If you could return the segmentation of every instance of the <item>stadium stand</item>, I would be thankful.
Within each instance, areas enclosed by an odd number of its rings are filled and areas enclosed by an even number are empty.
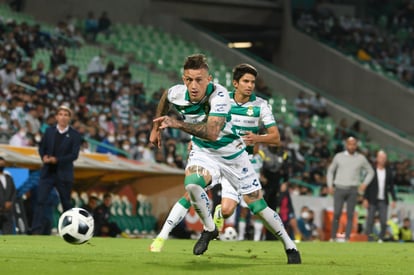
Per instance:
[[[92,44],[68,34],[66,30],[58,32],[57,27],[38,22],[29,16],[11,11],[8,6],[0,5],[1,29],[2,38],[5,43],[0,51],[6,51],[7,37],[14,36],[17,43],[13,48],[17,56],[17,67],[16,74],[20,72],[18,79],[1,91],[0,95],[7,109],[0,112],[1,139],[5,144],[18,129],[12,120],[17,98],[27,99],[24,112],[35,109],[39,112],[39,120],[42,125],[41,129],[47,126],[46,118],[50,115],[53,108],[62,103],[69,103],[76,112],[76,118],[73,125],[83,134],[89,150],[94,152],[100,145],[111,150],[115,154],[137,160],[157,162],[165,162],[165,152],[160,152],[148,146],[148,133],[156,104],[161,92],[171,84],[179,81],[181,63],[188,54],[202,52],[206,54],[213,69],[214,81],[221,83],[231,89],[231,68],[222,62],[202,47],[150,25],[134,25],[122,23],[113,23],[109,33],[98,33],[95,40]],[[326,183],[323,179],[329,160],[335,152],[342,150],[344,137],[351,134],[359,138],[361,151],[372,161],[375,151],[382,147],[364,133],[364,129],[348,126],[348,121],[338,125],[329,114],[323,117],[317,114],[299,115],[293,101],[289,100],[275,91],[270,91],[271,97],[265,93],[261,96],[268,98],[277,119],[284,143],[282,150],[286,150],[291,156],[295,156],[297,163],[290,162],[292,172],[286,181],[290,182],[292,191],[305,195],[320,196]],[[150,233],[154,231],[156,219],[152,214],[150,201],[139,195],[133,205],[126,197],[120,198],[114,193],[111,219],[117,223],[123,231],[134,234]],[[412,156],[396,148],[389,151],[389,157],[398,180],[399,199],[412,202],[413,176]],[[31,45],[34,49],[32,57],[25,54],[18,39],[19,31],[25,28],[33,29],[27,35],[41,38],[41,43]],[[182,160],[186,160],[186,144],[188,137],[176,138],[175,133],[167,133],[166,140],[176,146],[177,153]],[[51,60],[57,47],[63,50],[66,61],[53,69]],[[88,71],[92,63],[98,57],[103,57],[103,72],[97,73]],[[76,206],[80,206],[86,199],[75,192],[73,198]],[[4,63],[10,62],[13,55],[2,56]],[[314,176],[317,172],[321,174],[322,180],[317,182]],[[82,31],[82,20],[77,20],[77,27]],[[39,63],[44,63],[44,69],[37,70]],[[329,154],[322,156],[320,146]],[[121,119],[126,112],[126,123]],[[26,61],[30,68],[23,66]],[[58,216],[59,210],[55,214],[55,221]],[[36,140],[31,145],[36,146]],[[34,137],[37,133],[31,133]],[[110,141],[111,136],[115,139]]]

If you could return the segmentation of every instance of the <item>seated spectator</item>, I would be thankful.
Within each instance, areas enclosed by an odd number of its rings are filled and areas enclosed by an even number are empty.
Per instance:
[[[111,133],[106,137],[105,137],[103,141],[99,144],[96,150],[97,153],[107,154],[111,154],[116,155],[117,153],[116,147],[116,142],[115,135],[112,133]]]
[[[82,205],[81,208],[85,209],[86,210],[92,215],[94,215],[95,209],[97,208],[98,198],[95,196],[92,195],[88,197],[88,201],[87,203]]]
[[[406,217],[403,221],[403,225],[404,226],[400,227],[399,237],[400,241],[408,242],[412,242],[413,240],[413,232],[412,230],[410,218]]]
[[[15,73],[16,67],[16,63],[11,60],[9,60],[4,68],[0,70],[0,77],[2,81],[2,84],[1,89],[3,90],[7,88],[10,83],[14,83],[17,79],[16,72]]]
[[[112,202],[112,194],[106,193],[103,198],[103,203],[97,207],[94,212],[95,230],[95,236],[106,237],[114,237],[121,236],[129,239],[129,235],[122,231],[116,223],[111,221],[110,218],[111,216],[110,209]]]
[[[309,105],[310,105],[311,113],[314,115],[316,115],[322,118],[324,118],[328,116],[327,109],[327,105],[325,99],[321,97],[320,93],[316,93],[310,100]]]
[[[51,70],[52,70],[62,65],[66,65],[67,61],[66,53],[64,48],[59,46],[53,50],[53,52],[50,58],[50,64]]]
[[[86,38],[87,40],[91,41],[95,41],[96,35],[99,30],[98,22],[95,17],[94,12],[90,11],[89,11],[87,15],[87,17],[84,22],[84,27]]]
[[[386,234],[384,240],[391,241],[398,241],[399,239],[400,234],[399,225],[399,219],[397,214],[395,213],[394,212],[391,216],[391,217],[387,222],[387,227]]]
[[[298,227],[302,236],[302,241],[322,240],[323,238],[323,233],[321,229],[317,227],[315,223],[314,222],[314,211],[308,208],[304,207],[302,210],[300,218],[299,217],[297,221]]]
[[[105,56],[102,52],[98,55],[93,57],[92,59],[88,65],[87,74],[90,75],[100,75],[104,73],[105,69],[105,65],[104,60]]]
[[[101,32],[105,34],[107,38],[109,36],[111,24],[112,24],[110,18],[109,20],[108,14],[105,10],[101,15],[98,20],[98,26],[99,32]]]
[[[309,104],[309,100],[306,97],[304,92],[302,91],[300,91],[298,95],[294,100],[295,111],[298,116],[309,116],[310,112]]]
[[[29,141],[27,137],[27,132],[25,128],[20,128],[15,134],[11,136],[9,143],[9,145],[13,146],[22,147],[27,146],[29,145]]]

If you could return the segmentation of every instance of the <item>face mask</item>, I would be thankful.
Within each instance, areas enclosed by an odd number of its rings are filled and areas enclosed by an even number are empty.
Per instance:
[[[133,137],[129,139],[130,143],[132,144],[136,144],[136,139],[137,138]]]
[[[147,139],[145,138],[139,138],[139,141],[143,143],[147,143]]]
[[[126,144],[122,146],[123,150],[128,151],[130,148],[131,147],[127,144]]]
[[[113,136],[108,136],[108,140],[111,144],[112,143],[115,141],[115,137]]]
[[[395,217],[391,219],[393,220],[392,221],[397,224],[398,223],[398,219],[399,218]]]
[[[41,140],[41,136],[39,135],[35,135],[35,137],[34,138],[37,143],[39,143]]]
[[[59,95],[61,94],[57,95],[56,99],[59,101],[63,100],[63,95]]]
[[[7,109],[8,108],[4,105],[1,105],[0,108],[0,112],[5,112]]]
[[[309,212],[306,211],[302,213],[301,216],[302,219],[308,219],[309,217]]]

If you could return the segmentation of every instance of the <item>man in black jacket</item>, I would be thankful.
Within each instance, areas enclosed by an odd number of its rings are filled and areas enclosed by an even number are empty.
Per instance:
[[[374,165],[375,175],[366,189],[364,195],[364,205],[368,210],[366,234],[367,234],[370,241],[374,240],[372,235],[375,215],[378,212],[380,220],[381,229],[377,241],[382,242],[384,238],[386,230],[389,200],[388,195],[391,194],[392,198],[391,207],[395,209],[396,196],[394,188],[393,177],[391,169],[387,165],[387,154],[381,150],[377,154],[375,167]]]
[[[38,149],[43,165],[41,171],[37,194],[38,197],[37,204],[33,219],[32,230],[33,235],[41,234],[45,219],[44,213],[48,198],[53,187],[57,189],[64,212],[72,207],[71,198],[71,194],[74,177],[74,163],[79,154],[81,139],[80,133],[69,125],[72,117],[72,111],[67,107],[62,105],[58,107],[56,117],[57,125],[47,128]]]
[[[0,156],[0,234],[14,234],[14,230],[13,225],[14,227],[13,205],[15,201],[16,195],[16,190],[13,179],[9,174],[3,172],[4,168],[5,168],[6,162],[4,158]]]

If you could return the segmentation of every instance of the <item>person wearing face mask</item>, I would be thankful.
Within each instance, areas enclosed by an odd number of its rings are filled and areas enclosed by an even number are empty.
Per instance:
[[[27,132],[25,128],[21,128],[13,135],[12,136],[9,141],[9,145],[14,146],[22,147],[27,146],[29,145],[29,141],[27,137]]]
[[[1,106],[0,104],[0,132],[9,132],[9,131],[11,128],[10,117],[8,113],[8,109],[5,101]]]
[[[0,70],[0,76],[2,80],[2,84],[1,87],[3,90],[7,88],[10,83],[15,83],[17,79],[17,78],[15,70],[15,63],[9,61],[4,68]]]
[[[24,110],[24,106],[25,104],[23,100],[19,98],[16,98],[15,101],[15,106],[11,112],[11,116],[10,117],[13,124],[14,129],[18,129],[24,127],[26,124],[26,114]]]
[[[105,138],[103,140],[97,147],[96,152],[98,153],[107,154],[111,154],[115,155],[117,154],[116,145],[116,139],[114,133],[109,133],[109,135]]]
[[[14,225],[13,206],[16,196],[16,190],[14,182],[12,177],[7,173],[5,173],[4,169],[6,165],[6,160],[2,157],[0,157],[0,226],[1,234],[5,235],[6,234],[14,234]]]

